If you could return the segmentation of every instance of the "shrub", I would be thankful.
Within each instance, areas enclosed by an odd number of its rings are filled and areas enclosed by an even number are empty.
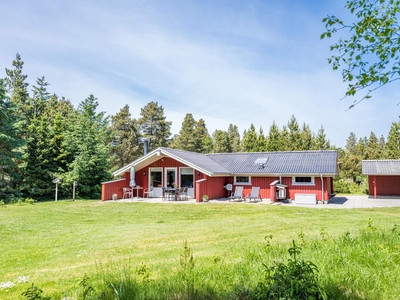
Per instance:
[[[277,263],[272,266],[266,266],[266,274],[264,280],[257,285],[256,292],[257,299],[326,299],[326,294],[320,287],[318,283],[318,267],[310,261],[298,260],[297,256],[301,253],[301,248],[297,246],[293,240],[293,246],[288,251],[291,257],[286,264],[284,263]]]

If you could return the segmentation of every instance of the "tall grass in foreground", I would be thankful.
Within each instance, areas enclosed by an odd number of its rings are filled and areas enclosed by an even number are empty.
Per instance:
[[[240,251],[239,259],[231,260],[228,253],[221,253],[198,259],[185,240],[182,245],[179,263],[174,269],[162,272],[149,269],[145,262],[137,266],[126,264],[117,266],[113,265],[98,266],[98,272],[91,274],[83,274],[78,285],[49,296],[44,289],[43,294],[57,300],[64,296],[70,299],[232,299],[276,299],[260,294],[260,288],[268,288],[271,282],[266,281],[266,272],[279,263],[284,265],[292,261],[287,249],[292,249],[291,243],[275,241],[273,236],[267,235],[263,243],[254,244]],[[395,223],[390,229],[377,229],[369,219],[365,227],[359,229],[359,233],[353,235],[348,232],[333,238],[325,228],[321,228],[319,238],[310,238],[302,231],[292,238],[299,249],[298,258],[315,264],[315,276],[321,289],[321,299],[400,299],[400,227]],[[287,299],[306,299],[308,298],[288,297]],[[289,284],[287,289],[294,289]]]

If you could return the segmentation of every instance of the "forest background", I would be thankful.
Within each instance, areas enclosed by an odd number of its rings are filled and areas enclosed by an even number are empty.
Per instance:
[[[353,131],[349,133],[344,149],[331,144],[322,124],[316,133],[305,123],[299,125],[294,114],[283,127],[279,128],[274,121],[270,124],[268,133],[264,133],[262,125],[257,130],[252,123],[241,135],[236,125],[230,124],[227,130],[217,129],[210,135],[203,119],[196,120],[189,111],[184,118],[179,134],[171,135],[171,123],[164,114],[164,108],[156,102],[151,102],[140,109],[140,118],[136,119],[131,116],[130,109],[139,110],[125,105],[116,115],[109,116],[104,112],[97,112],[98,102],[94,95],[90,95],[75,108],[69,100],[47,91],[48,84],[44,77],[37,78],[35,86],[29,87],[23,69],[24,63],[18,53],[10,69],[6,68],[6,76],[0,80],[0,200],[7,203],[22,199],[46,200],[54,197],[54,178],[61,178],[59,193],[60,197],[71,198],[73,181],[79,182],[78,197],[96,199],[100,198],[101,182],[112,180],[112,171],[128,164],[143,155],[143,140],[147,138],[150,151],[160,146],[203,153],[286,151],[338,149],[340,166],[340,176],[335,179],[335,193],[368,193],[367,179],[361,174],[361,161],[367,159],[397,159],[400,155],[400,122],[393,121],[386,138],[382,136],[378,138],[372,130],[369,136],[357,138]]]

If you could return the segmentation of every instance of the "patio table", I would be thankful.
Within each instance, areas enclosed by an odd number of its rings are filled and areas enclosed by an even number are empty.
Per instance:
[[[174,195],[174,200],[177,201],[177,199],[178,193],[177,193],[179,189],[178,188],[166,187],[168,188],[163,188],[165,194],[168,195]],[[170,197],[167,197],[167,201],[169,198]]]

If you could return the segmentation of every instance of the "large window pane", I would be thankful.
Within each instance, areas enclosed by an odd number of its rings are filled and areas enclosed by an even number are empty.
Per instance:
[[[162,171],[160,170],[151,170],[150,173],[150,184],[154,187],[161,187],[162,185]]]

